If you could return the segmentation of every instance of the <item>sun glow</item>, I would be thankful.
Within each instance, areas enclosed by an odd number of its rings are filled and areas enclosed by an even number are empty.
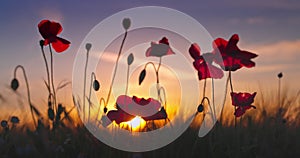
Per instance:
[[[128,127],[130,130],[135,131],[139,131],[143,129],[146,125],[146,121],[139,116],[136,116],[136,117],[131,120],[131,121],[125,122],[122,124],[126,126],[124,127]]]

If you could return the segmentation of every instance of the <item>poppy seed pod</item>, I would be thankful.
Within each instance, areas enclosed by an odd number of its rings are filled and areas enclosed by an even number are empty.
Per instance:
[[[122,24],[123,24],[123,28],[126,30],[128,30],[131,24],[131,20],[128,18],[124,18]]]
[[[11,82],[11,88],[15,91],[18,89],[19,85],[19,83],[17,79],[15,77]]]
[[[277,76],[279,77],[277,78],[282,78],[283,77],[283,73],[281,71]]]
[[[104,113],[107,113],[107,107],[104,107]]]
[[[14,116],[12,116],[10,120],[11,122],[15,124],[19,123],[19,121],[20,121],[18,117]]]
[[[94,90],[97,91],[100,89],[100,84],[98,80],[94,80],[93,85]]]
[[[89,51],[91,49],[92,45],[91,43],[87,43],[85,46],[86,50]]]
[[[48,118],[53,121],[54,119],[54,112],[52,108],[48,108]]]
[[[204,109],[203,104],[200,104],[197,109],[198,112],[203,112]]]
[[[64,110],[62,104],[58,104],[57,114],[58,112],[59,116],[63,111]]]
[[[134,59],[134,57],[132,53],[128,56],[127,60],[127,64],[130,65],[133,63]]]
[[[1,127],[5,128],[8,127],[8,122],[6,120],[2,120],[1,123]]]

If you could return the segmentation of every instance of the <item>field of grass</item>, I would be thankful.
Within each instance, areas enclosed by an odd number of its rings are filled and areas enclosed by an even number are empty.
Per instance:
[[[283,96],[280,105],[276,99],[276,95],[265,96],[259,95],[255,102],[257,109],[249,112],[238,120],[236,128],[234,127],[233,122],[232,111],[225,109],[221,124],[220,120],[209,134],[202,138],[197,137],[200,125],[199,121],[203,115],[198,115],[186,132],[181,135],[176,141],[160,149],[153,151],[141,153],[133,153],[121,151],[110,147],[102,143],[92,136],[86,128],[80,123],[70,122],[65,119],[62,124],[55,129],[50,129],[48,123],[40,123],[37,129],[28,129],[29,125],[23,124],[14,124],[8,121],[9,128],[1,128],[0,135],[0,157],[10,158],[13,157],[61,157],[84,158],[102,157],[109,158],[121,157],[132,158],[141,158],[168,157],[172,158],[191,157],[220,157],[224,158],[241,157],[257,158],[270,157],[300,157],[300,123],[299,119],[300,115],[300,107],[299,103],[300,99],[299,94]]]

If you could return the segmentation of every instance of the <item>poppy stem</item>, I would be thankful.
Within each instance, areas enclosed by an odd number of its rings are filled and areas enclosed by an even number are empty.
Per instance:
[[[281,102],[280,94],[281,90],[281,80],[279,77],[278,84],[278,100],[279,108],[281,108],[282,107]]]
[[[100,98],[99,107],[97,111],[96,122],[98,119],[101,107],[102,104],[100,103],[103,103],[105,107],[106,104],[105,99],[102,97]]]
[[[229,78],[230,84],[231,92],[233,92],[233,88],[232,79],[232,75],[230,70],[229,73]],[[237,118],[235,115],[234,120],[234,126],[236,129],[237,125]],[[237,109],[235,105],[234,107],[234,113],[235,111],[235,114]]]
[[[44,50],[43,46],[41,46],[41,50],[45,64],[47,76],[47,85],[49,87],[47,87],[50,95],[51,92],[50,85],[50,81],[49,68],[46,56]]]
[[[225,93],[222,105],[222,108],[220,116],[220,124],[222,124],[223,114],[223,109],[225,105],[227,95],[228,87],[229,80],[229,76],[228,75],[226,82],[225,89]]]
[[[213,78],[211,79],[212,85],[211,83],[212,87],[212,105],[213,103],[212,107],[213,105],[214,120],[216,121],[217,120],[216,115],[215,101],[215,98],[214,93],[215,95],[214,88],[214,79]]]
[[[88,123],[90,119],[90,114],[91,100],[91,93],[94,79],[95,80],[96,80],[96,76],[94,72],[92,72],[91,75],[91,79],[89,93],[88,101],[89,105],[88,118]]]
[[[90,50],[89,52],[90,49],[87,49],[86,58],[85,66],[84,71],[84,79],[83,94],[83,119],[85,122],[85,101],[86,95],[85,97],[86,89],[86,82],[87,68],[88,64],[89,54]]]
[[[14,70],[14,78],[16,78],[17,73],[16,75],[18,69],[21,69],[23,73],[24,79],[26,84],[27,92],[27,96],[28,102],[30,109],[30,110],[34,124],[34,125],[37,129],[37,124],[33,114],[32,104],[31,103],[31,99],[29,85],[28,80],[25,69],[22,65],[17,65]]]
[[[55,112],[57,113],[56,99],[56,95],[54,83],[54,75],[53,70],[54,72],[53,67],[53,54],[50,43],[49,45],[50,56],[51,70],[51,82],[53,93],[54,100]]]
[[[115,78],[118,66],[119,59],[121,55],[122,50],[127,36],[127,32],[128,33],[126,29],[121,45],[118,53],[118,54],[115,67],[114,70],[113,76],[112,79],[109,90],[107,98],[105,104],[105,108],[109,102],[110,97],[112,89],[112,88]]]
[[[205,97],[206,89],[206,85],[207,81],[208,80],[204,79],[203,90],[203,98]]]
[[[145,70],[150,63],[153,67],[155,71],[156,77],[156,81],[157,85],[156,85],[158,97],[158,99],[161,103],[162,101],[162,99],[160,95],[160,91],[159,88],[160,90],[159,83],[160,83],[159,80],[159,75],[158,77],[159,73],[158,74],[159,70],[159,69],[161,65],[161,57],[159,63],[159,64],[157,68],[156,67],[154,63],[153,62],[149,62],[145,64],[144,69]]]
[[[125,95],[127,96],[128,91],[129,77],[130,65],[128,65],[127,70],[127,75],[126,80],[127,78],[126,83]]]

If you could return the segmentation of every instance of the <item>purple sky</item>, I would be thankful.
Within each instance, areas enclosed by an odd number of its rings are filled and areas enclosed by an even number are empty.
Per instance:
[[[68,0],[62,2],[61,0],[43,1],[26,1],[9,0],[0,3],[0,73],[0,93],[4,96],[8,92],[7,87],[11,81],[13,68],[19,64],[24,65],[28,74],[29,80],[34,81],[38,81],[34,85],[34,90],[39,91],[40,87],[44,86],[42,80],[45,76],[44,65],[38,43],[41,37],[37,29],[37,25],[41,19],[55,20],[61,22],[64,29],[61,35],[72,42],[71,47],[65,52],[61,54],[54,54],[57,80],[67,79],[71,81],[72,75],[73,61],[80,43],[93,27],[105,18],[117,12],[134,7],[151,5],[152,6],[162,6],[172,8],[188,14],[200,22],[209,32],[213,38],[222,37],[228,39],[233,33],[239,33],[241,41],[238,45],[242,48],[256,53],[260,56],[254,60],[257,64],[256,68],[243,70],[238,73],[234,74],[234,78],[242,83],[258,83],[262,85],[271,86],[277,83],[276,76],[278,72],[283,71],[285,83],[291,87],[299,89],[297,82],[299,77],[300,67],[299,61],[300,57],[300,1],[294,0],[270,0],[262,1],[258,0],[248,1],[229,0],[219,1],[214,0],[210,1],[194,1],[166,0],[162,1],[136,0],[129,0],[125,2],[122,0],[118,0],[102,2],[98,1]],[[36,100],[40,102],[44,98],[37,97]],[[243,88],[251,87],[248,85]],[[159,16],[154,13],[153,16]]]

